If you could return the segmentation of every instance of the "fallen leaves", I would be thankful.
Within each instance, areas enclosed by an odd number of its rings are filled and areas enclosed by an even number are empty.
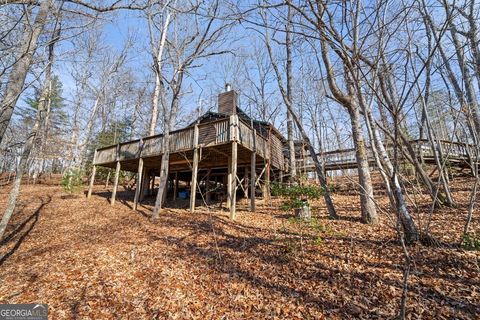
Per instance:
[[[300,223],[274,207],[260,206],[258,212],[250,213],[241,209],[248,204],[240,202],[237,221],[228,220],[227,212],[199,210],[193,214],[181,209],[170,209],[153,222],[148,219],[151,202],[140,208],[145,215],[131,210],[132,193],[119,192],[119,200],[114,207],[109,206],[107,189],[97,188],[91,199],[62,199],[60,187],[42,185],[22,187],[21,203],[6,234],[18,228],[44,203],[38,214],[38,221],[31,220],[0,248],[1,257],[13,251],[0,268],[0,303],[17,303],[48,302],[52,318],[111,318],[226,319],[391,318],[397,314],[402,288],[402,253],[392,230],[384,225],[368,226],[358,222],[358,199],[352,195],[334,195],[343,219],[335,221],[328,220],[321,202],[315,204],[316,221],[309,224]],[[478,253],[451,248],[432,248],[419,245],[410,249],[414,264],[410,280],[407,313],[411,318],[473,318],[480,313]],[[449,213],[434,215],[433,224],[436,235],[445,243],[455,243],[462,223],[457,214]],[[5,203],[8,189],[0,190],[0,204]],[[451,233],[444,233],[444,225],[450,226]]]

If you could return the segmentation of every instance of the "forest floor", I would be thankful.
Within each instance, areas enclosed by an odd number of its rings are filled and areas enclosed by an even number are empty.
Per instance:
[[[380,212],[381,223],[373,226],[360,223],[358,196],[345,192],[334,193],[334,197],[341,219],[334,221],[328,219],[322,200],[314,205],[314,217],[311,222],[302,222],[279,209],[279,199],[260,206],[255,214],[246,211],[246,200],[240,201],[237,220],[230,221],[226,210],[200,208],[193,215],[184,209],[169,209],[153,222],[150,218],[152,198],[136,212],[132,210],[133,191],[121,191],[117,202],[112,208],[108,202],[111,189],[97,186],[91,199],[66,197],[61,188],[54,185],[23,185],[16,212],[0,245],[0,303],[48,303],[51,319],[71,318],[192,319],[281,319],[392,318],[397,315],[402,294],[404,261],[402,248],[386,212]],[[458,245],[466,214],[469,182],[458,178],[455,182],[455,198],[461,203],[457,209],[442,208],[433,213],[431,224],[432,233],[443,245],[439,247],[429,247],[419,244],[407,248],[412,259],[407,304],[407,317],[433,319],[472,319],[480,316],[480,252],[464,250]],[[426,204],[413,214],[425,224],[429,208]],[[0,208],[4,208],[10,187],[0,187]],[[473,224],[477,229],[480,223],[477,209]],[[386,196],[380,196],[379,204],[386,207]]]

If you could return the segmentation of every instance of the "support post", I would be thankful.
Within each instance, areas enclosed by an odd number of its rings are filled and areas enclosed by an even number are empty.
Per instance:
[[[170,174],[167,175],[167,180],[166,187],[164,189],[164,194],[162,200],[162,207],[166,204],[168,191],[170,186]]]
[[[250,181],[250,211],[254,213],[256,209],[256,205],[255,201],[256,197],[255,193],[256,187],[256,152],[252,152],[251,157],[251,163],[250,176],[251,174]]]
[[[256,189],[256,130],[254,130],[253,133],[253,151],[251,155],[251,162],[250,175],[251,173],[250,182],[250,210],[251,212],[255,212],[256,208],[256,202],[255,204],[256,197],[255,193]]]
[[[118,185],[119,175],[121,167],[120,161],[117,160],[116,167],[114,182],[112,194],[111,199],[111,205],[113,206],[115,202],[116,198],[117,189]]]
[[[230,209],[230,217],[232,220],[235,219],[236,215],[236,201],[237,179],[237,143],[235,140],[232,144],[231,175],[230,173],[231,179],[231,195],[230,200],[231,198]]]
[[[244,193],[244,197],[248,200],[249,196],[249,168],[247,165],[244,169],[244,187],[243,189]]]
[[[270,160],[267,159],[265,163],[265,179],[263,187],[263,194],[264,200],[265,202],[269,202],[271,198],[270,195]]]
[[[133,208],[135,210],[137,210],[137,208],[140,198],[140,194],[142,187],[142,183],[143,183],[142,179],[143,171],[143,158],[140,158],[139,160],[137,176],[137,180],[135,192]]]
[[[97,151],[95,149],[93,161],[94,164],[92,169],[92,173],[91,177],[88,191],[87,195],[87,199],[91,197],[92,192],[95,178],[96,170],[95,160],[96,160]]]
[[[227,172],[227,195],[226,208],[229,209],[230,209],[231,200],[232,194],[232,174],[231,170],[232,166],[232,160],[231,156],[228,157]]]
[[[206,181],[206,191],[205,200],[207,204],[210,202],[211,195],[210,188],[210,183],[211,169],[212,168],[208,169]]]
[[[155,177],[155,172],[152,172],[151,181],[150,191],[150,195],[153,195],[154,193],[155,184],[155,180],[156,176]]]
[[[105,188],[108,188],[109,181],[111,173],[110,169],[107,175],[105,186]]]
[[[236,216],[236,201],[237,179],[237,151],[238,145],[237,147],[238,135],[238,116],[233,114],[230,118],[231,123],[232,135],[231,134],[232,140],[232,144],[231,167],[231,174],[229,175],[231,178],[231,185],[230,206],[230,219],[234,220]]]
[[[190,212],[194,212],[195,208],[196,194],[197,183],[198,163],[199,161],[198,156],[199,158],[198,151],[198,142],[199,134],[198,125],[195,125],[194,130],[194,146],[192,176],[191,185],[190,192],[191,190],[190,199]]]
[[[143,201],[145,197],[145,187],[147,186],[148,189],[148,173],[145,171],[144,170],[141,176],[140,174],[140,178],[141,182],[139,183],[140,187],[139,201]]]
[[[178,172],[175,172],[174,181],[174,189],[173,200],[175,201],[177,196],[178,190]]]

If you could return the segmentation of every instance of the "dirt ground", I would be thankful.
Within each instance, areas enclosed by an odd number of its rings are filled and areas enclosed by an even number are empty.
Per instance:
[[[398,311],[402,292],[403,258],[402,249],[391,226],[393,218],[381,211],[381,223],[373,227],[359,223],[358,199],[354,194],[338,193],[333,196],[342,219],[336,221],[328,220],[322,200],[314,208],[314,219],[307,224],[279,209],[278,199],[267,205],[260,205],[256,214],[246,211],[246,201],[240,202],[237,221],[230,221],[226,211],[202,208],[193,214],[183,209],[169,209],[153,222],[150,217],[152,198],[136,212],[132,210],[133,192],[119,191],[119,199],[112,208],[107,201],[111,190],[97,186],[91,199],[65,197],[61,187],[49,185],[24,185],[22,189],[16,212],[0,245],[0,303],[48,303],[51,319],[89,318],[94,319],[166,319],[297,319],[394,318]],[[479,252],[462,250],[458,245],[467,207],[464,203],[456,209],[441,209],[432,216],[432,233],[443,243],[443,247],[427,247],[420,244],[408,248],[413,261],[409,282],[407,317],[429,319],[478,319],[480,312],[480,281]],[[459,180],[455,195],[459,199],[467,199],[468,191]],[[10,188],[0,187],[0,208],[4,208]],[[421,217],[429,208],[421,206],[414,216]],[[479,226],[478,209],[475,213],[474,226]],[[385,198],[379,202],[386,207]]]

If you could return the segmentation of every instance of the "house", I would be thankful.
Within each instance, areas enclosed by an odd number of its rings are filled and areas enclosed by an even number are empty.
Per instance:
[[[225,198],[231,218],[235,218],[236,196],[238,192],[250,198],[250,210],[255,211],[256,193],[261,190],[264,198],[268,198],[270,194],[269,182],[281,178],[285,169],[285,160],[283,149],[285,140],[281,134],[272,124],[252,119],[238,106],[238,94],[227,85],[227,90],[218,96],[218,112],[207,112],[187,127],[171,132],[169,146],[170,151],[168,185],[168,196],[176,200],[180,191],[190,197],[190,211],[194,212],[198,194],[208,203],[215,197],[219,200]],[[96,167],[100,166],[116,169],[111,204],[115,202],[119,171],[124,170],[137,173],[137,179],[134,206],[135,210],[145,191],[152,190],[152,185],[160,171],[163,136],[160,134],[96,149],[93,162],[93,172],[87,197],[91,196]]]

